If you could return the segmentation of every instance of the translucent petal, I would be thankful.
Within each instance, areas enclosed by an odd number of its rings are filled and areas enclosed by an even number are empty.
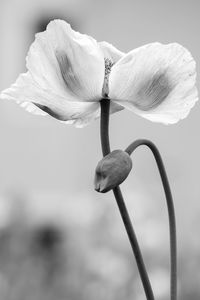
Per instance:
[[[104,58],[108,58],[114,63],[115,63],[125,55],[126,54],[122,52],[116,48],[112,45],[107,42],[103,41],[104,42],[99,42],[99,45],[104,54]]]
[[[181,119],[185,118],[198,99],[196,85],[195,87],[196,77],[196,65],[194,60],[188,50],[176,43],[165,45],[158,43],[152,43],[136,49],[130,52],[117,62],[113,67],[110,75],[109,82],[110,97],[114,102],[119,104],[141,116],[155,122],[160,122],[166,124],[170,124],[175,123]]]
[[[86,35],[81,34],[72,30],[69,24],[61,20],[53,20],[47,27],[46,31],[37,34],[34,42],[30,48],[27,58],[27,67],[35,81],[39,85],[44,89],[48,89],[49,87],[56,93],[60,95],[69,97],[70,95],[71,100],[77,101],[77,99],[81,101],[94,101],[100,99],[104,77],[104,59],[103,54],[97,42],[92,38]]]
[[[15,84],[1,93],[0,96],[1,99],[11,100],[15,100],[19,104],[27,110],[32,113],[44,115],[50,115],[62,121],[64,121],[70,124],[74,124],[80,127],[86,125],[94,119],[99,115],[99,102],[76,102],[61,96],[57,94],[53,90],[49,89],[42,89],[33,79],[30,73],[28,72],[19,76]]]

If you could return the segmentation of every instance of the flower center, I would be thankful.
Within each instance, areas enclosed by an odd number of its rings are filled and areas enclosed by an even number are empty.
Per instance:
[[[104,58],[105,66],[105,70],[104,81],[102,91],[102,96],[106,98],[108,97],[109,91],[109,77],[112,67],[114,64],[111,59],[107,58]]]

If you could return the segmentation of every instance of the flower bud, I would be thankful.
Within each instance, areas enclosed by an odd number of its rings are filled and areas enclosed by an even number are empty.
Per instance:
[[[95,190],[102,193],[109,191],[122,183],[127,177],[132,167],[132,161],[128,153],[125,152],[121,150],[114,150],[103,158],[98,164],[96,168],[95,175],[94,186],[95,184]]]

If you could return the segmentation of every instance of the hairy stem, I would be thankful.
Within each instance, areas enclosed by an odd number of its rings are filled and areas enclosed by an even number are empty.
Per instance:
[[[136,148],[142,145],[149,147],[153,154],[155,158],[158,167],[162,182],[166,198],[167,204],[169,221],[170,241],[170,276],[170,290],[171,300],[176,300],[177,298],[177,253],[176,230],[176,226],[175,213],[171,191],[164,165],[160,154],[157,148],[151,141],[143,139],[134,142],[128,146],[126,150],[125,150],[130,156]]]
[[[147,300],[154,300],[154,296],[148,276],[144,263],[143,258],[139,246],[129,215],[119,186],[117,186],[113,191],[123,222],[125,226],[128,237],[134,254],[142,282],[146,296]],[[109,132],[109,116],[110,100],[106,99],[102,99],[100,103],[101,105],[101,141],[103,157],[110,153]]]

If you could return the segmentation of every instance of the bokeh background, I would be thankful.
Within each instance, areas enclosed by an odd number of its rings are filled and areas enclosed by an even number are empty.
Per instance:
[[[93,188],[94,169],[101,157],[98,120],[83,129],[77,129],[60,123],[50,117],[45,118],[29,114],[12,102],[1,101],[0,108],[0,300],[64,300],[91,299],[102,300],[133,299],[140,300],[145,298],[131,251],[112,193],[101,195],[95,192]],[[25,57],[36,32],[43,31],[51,19],[60,18],[69,22],[74,29],[92,36],[99,41],[108,41],[125,52],[150,42],[158,41],[164,43],[177,42],[188,48],[196,60],[198,73],[200,62],[200,20],[199,16],[200,4],[198,0],[187,1],[125,0],[50,0],[0,0],[0,91],[11,85],[21,72],[25,72]],[[178,269],[179,299],[200,299],[200,243],[199,236],[200,214],[200,187],[199,183],[200,149],[199,126],[200,108],[198,103],[187,118],[172,127],[152,123],[125,110],[112,116],[110,124],[111,148],[124,148],[135,139],[144,137],[150,139],[158,145],[165,163],[174,198],[177,218],[179,265]],[[139,239],[156,297],[161,300],[169,299],[169,243],[166,205],[160,180],[153,157],[147,149],[142,148],[133,154],[133,169],[127,181],[121,186]]]

